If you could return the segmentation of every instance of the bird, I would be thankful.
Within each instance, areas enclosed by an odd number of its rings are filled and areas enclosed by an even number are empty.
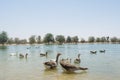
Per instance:
[[[79,64],[81,62],[80,58],[80,54],[78,54],[78,58],[75,59],[74,62],[75,63]]]
[[[73,72],[79,70],[88,70],[88,68],[85,68],[73,65],[69,63],[65,63],[64,60],[60,60],[60,64],[63,69],[68,72]]]
[[[98,52],[96,51],[90,51],[90,53],[95,54]]]
[[[41,58],[43,56],[47,56],[48,52],[44,53],[46,54],[40,53]]]
[[[17,53],[11,53],[8,55],[13,56],[17,56]]]
[[[105,53],[105,50],[101,50],[98,52]]]
[[[57,53],[56,58],[56,60],[55,61],[51,60],[43,63],[46,69],[52,69],[57,67],[58,63],[58,59],[61,54],[62,53]]]
[[[27,52],[25,55],[24,55],[20,53],[19,56],[19,58],[27,58],[28,54]]]

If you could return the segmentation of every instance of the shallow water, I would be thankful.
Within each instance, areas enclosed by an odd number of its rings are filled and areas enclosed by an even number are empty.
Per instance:
[[[0,80],[51,80],[49,79],[54,80],[119,80],[120,78],[119,73],[120,75],[120,69],[119,71],[120,65],[120,44],[76,44],[78,45],[72,44],[65,44],[63,45],[13,45],[4,47],[0,47]],[[57,69],[51,70],[46,70],[44,67],[43,62],[47,61],[51,59],[55,59],[56,55],[58,52],[63,54],[60,56],[60,60],[62,58],[71,58],[72,60],[72,64],[74,64],[73,61],[77,56],[78,53],[82,54],[81,55],[81,64],[77,64],[77,66],[87,67],[89,69],[86,71],[77,71],[73,73],[68,73],[63,71],[60,65],[58,65]],[[28,57],[26,60],[25,58],[21,59],[17,56],[12,56],[8,55],[11,53],[24,53],[22,54],[28,53]],[[47,51],[48,53],[48,57],[40,57],[40,53],[44,53]],[[97,54],[90,54],[91,49],[92,50],[97,50]],[[101,53],[98,51],[103,49],[107,50],[106,51],[105,53]],[[31,47],[28,49],[26,48]]]

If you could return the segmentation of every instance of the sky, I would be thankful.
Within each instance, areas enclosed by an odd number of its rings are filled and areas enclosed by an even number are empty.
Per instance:
[[[100,37],[104,36],[108,36],[113,37],[113,36],[120,37],[120,0],[0,0],[0,32],[2,31],[6,31],[9,37],[18,37],[22,39],[27,38],[28,38],[32,35],[41,35],[42,38],[47,33],[51,33],[55,36],[57,35],[72,36],[76,36],[76,35],[81,38],[87,38],[90,36]]]

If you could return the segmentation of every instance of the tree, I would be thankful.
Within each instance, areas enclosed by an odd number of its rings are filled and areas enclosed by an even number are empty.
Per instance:
[[[0,33],[0,44],[4,45],[7,41],[8,39],[8,37],[7,32],[3,31]]]
[[[117,37],[113,37],[109,40],[112,40],[110,41],[114,43],[118,41]]]
[[[107,41],[106,37],[101,37],[100,41],[103,42],[107,42]]]
[[[29,39],[29,43],[32,44],[36,43],[35,36],[36,35],[32,35]]]
[[[98,36],[96,39],[96,42],[101,42],[100,38]]]
[[[66,40],[67,43],[71,43],[72,41],[72,40],[70,36],[68,36]]]
[[[107,41],[108,43],[109,41],[109,36],[106,37]]]
[[[15,45],[16,44],[20,44],[20,40],[17,36],[14,40]]]
[[[82,38],[80,42],[83,43],[85,43],[85,39]]]
[[[95,41],[95,38],[92,36],[91,35],[88,39],[88,43],[89,42],[91,43]]]
[[[40,44],[41,42],[41,36],[38,36],[36,39],[37,43]]]
[[[27,40],[26,39],[22,39],[21,41],[20,39],[20,44],[26,44],[27,42]]]
[[[50,44],[51,42],[54,43],[54,39],[53,34],[49,33],[48,32],[45,36],[43,41],[46,43]]]
[[[9,38],[7,42],[9,44],[13,44],[14,42],[13,38]]]
[[[65,41],[65,37],[62,35],[57,35],[55,39],[57,39],[55,40],[59,42],[59,44],[63,44]]]
[[[72,37],[72,42],[77,43],[78,43],[79,38],[77,37],[79,36],[76,36]]]

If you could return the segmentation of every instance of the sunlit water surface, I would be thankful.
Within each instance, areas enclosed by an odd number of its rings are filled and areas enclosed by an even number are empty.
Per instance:
[[[72,44],[66,44],[62,45],[14,45],[2,47],[0,47],[0,80],[120,80],[120,44],[76,44],[78,45]],[[51,70],[46,70],[44,67],[43,62],[48,61],[51,59],[55,59],[57,52],[62,53],[62,54],[59,59],[66,58],[71,58],[72,60],[72,64],[74,64],[73,61],[77,56],[78,52],[79,53],[81,54],[80,59],[81,57],[81,64],[77,64],[76,66],[86,67],[89,69],[86,71],[77,71],[73,73],[64,72],[61,67],[60,64],[58,65],[57,69]],[[17,56],[12,56],[8,55],[11,53],[21,53],[23,54],[28,53],[28,57],[26,60],[25,58],[21,59]],[[40,57],[40,53],[44,53],[47,51],[48,53],[48,57]],[[92,50],[97,50],[97,54],[90,54],[91,49]],[[99,50],[103,50],[104,49],[107,51],[104,53],[100,53]],[[27,49],[28,48],[30,49]]]

